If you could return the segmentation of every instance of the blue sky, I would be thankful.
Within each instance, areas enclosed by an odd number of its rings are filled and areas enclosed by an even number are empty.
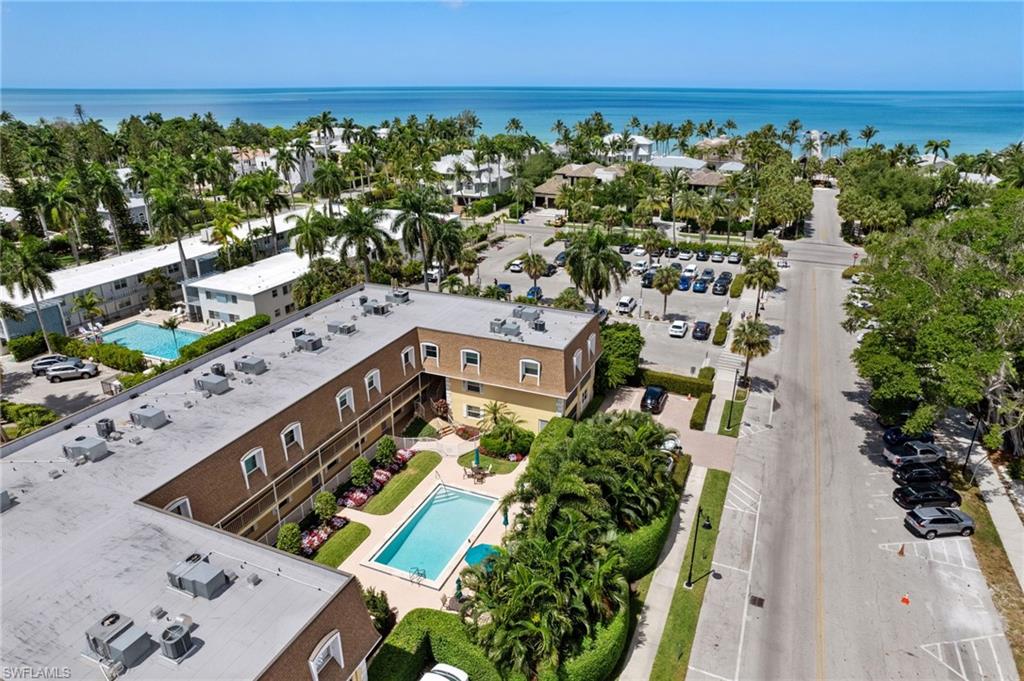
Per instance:
[[[1023,89],[1024,3],[746,3],[501,3],[465,2],[397,3],[110,3],[2,2],[1,79],[5,87],[159,88],[385,85],[559,85],[867,89]]]

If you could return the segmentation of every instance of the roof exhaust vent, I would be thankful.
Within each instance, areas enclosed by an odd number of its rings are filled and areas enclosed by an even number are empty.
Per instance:
[[[496,318],[491,320],[489,329],[491,333],[501,333],[502,328],[504,323],[504,320],[500,318]]]
[[[63,450],[65,457],[71,460],[87,460],[93,462],[99,461],[110,454],[106,441],[92,436],[78,436],[72,441],[63,445]]]
[[[105,439],[108,439],[116,430],[114,421],[109,418],[102,418],[97,420],[95,426],[98,437]]]
[[[235,370],[245,374],[258,375],[267,371],[267,366],[265,361],[261,358],[251,355],[244,355],[234,361],[234,366]]]
[[[215,363],[211,365],[211,373],[217,376],[226,376],[226,371],[225,367],[223,363]]]
[[[166,413],[161,409],[153,405],[145,404],[130,411],[130,416],[133,424],[140,427],[144,427],[152,429],[158,429],[169,422]]]
[[[115,612],[111,612],[87,630],[85,635],[89,650],[102,660],[110,660],[121,663],[126,667],[132,667],[148,654],[152,643],[148,633],[141,628],[134,625],[132,619]]]
[[[196,390],[203,393],[220,394],[227,392],[230,388],[229,381],[226,376],[220,376],[210,373],[203,373],[202,375],[194,378],[194,386]]]
[[[388,303],[380,303],[377,299],[372,299],[362,304],[363,311],[364,315],[387,316],[391,311],[391,305]]]

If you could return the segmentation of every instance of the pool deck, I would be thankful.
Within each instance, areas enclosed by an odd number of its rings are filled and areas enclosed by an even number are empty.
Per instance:
[[[338,568],[356,576],[364,587],[373,587],[387,592],[391,606],[397,610],[400,617],[410,610],[417,608],[441,609],[443,602],[455,594],[455,579],[466,565],[463,560],[450,574],[440,577],[440,589],[388,574],[363,564],[369,561],[375,551],[415,508],[420,505],[438,484],[437,472],[445,484],[451,487],[500,498],[512,489],[518,476],[525,468],[526,462],[522,462],[514,471],[508,474],[491,476],[479,484],[463,475],[464,469],[457,462],[458,455],[473,450],[476,443],[463,441],[453,434],[441,439],[445,452],[440,463],[393,511],[385,515],[376,515],[345,508],[338,514],[370,527],[371,534]],[[500,544],[505,529],[500,511],[493,514],[488,522],[465,548],[478,544]],[[437,451],[428,441],[414,447],[418,449]],[[517,513],[515,505],[510,513],[510,519]]]

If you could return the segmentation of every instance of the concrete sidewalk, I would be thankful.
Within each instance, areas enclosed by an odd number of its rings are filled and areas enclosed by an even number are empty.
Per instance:
[[[1024,589],[1024,526],[1009,497],[1006,488],[989,461],[985,459],[977,464],[976,479],[993,522],[1000,537],[1021,588]]]
[[[637,626],[630,644],[630,652],[618,681],[645,681],[649,678],[664,630],[672,600],[682,567],[694,514],[700,497],[707,471],[704,467],[695,465],[691,470],[668,539],[663,547]]]

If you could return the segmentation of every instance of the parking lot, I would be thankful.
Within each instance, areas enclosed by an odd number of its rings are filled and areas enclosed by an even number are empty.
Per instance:
[[[17,363],[9,354],[1,359],[3,372],[2,385],[2,393],[5,400],[20,403],[40,404],[63,416],[76,412],[102,399],[103,395],[100,382],[114,373],[111,369],[101,366],[99,377],[63,381],[59,383],[50,383],[44,376],[36,377],[32,375],[31,368],[32,359]]]

